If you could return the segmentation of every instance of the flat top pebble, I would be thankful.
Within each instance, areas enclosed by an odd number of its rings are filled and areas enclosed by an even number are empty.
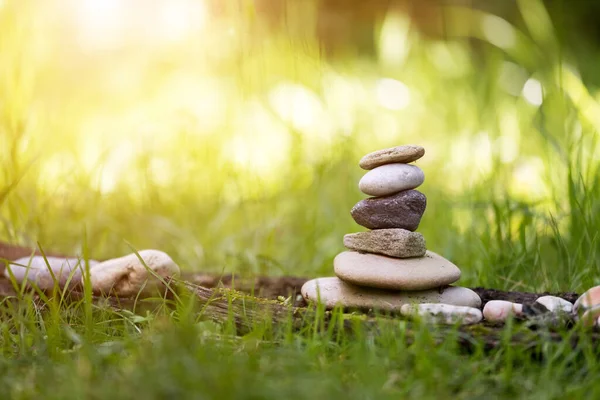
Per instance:
[[[379,166],[392,163],[409,163],[418,160],[424,155],[425,151],[423,147],[416,145],[402,145],[404,146],[399,146],[375,151],[366,155],[360,160],[359,165],[362,168],[366,170],[370,170]]]

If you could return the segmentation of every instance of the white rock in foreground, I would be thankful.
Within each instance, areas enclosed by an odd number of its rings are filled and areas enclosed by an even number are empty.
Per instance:
[[[573,304],[566,300],[562,298],[554,296],[543,296],[536,299],[536,302],[543,305],[551,312],[556,312],[571,313],[573,309]]]
[[[481,299],[475,292],[467,288],[453,286],[440,289],[417,291],[391,291],[357,286],[343,281],[336,277],[328,277],[310,280],[301,287],[301,293],[306,300],[323,304],[328,309],[332,309],[337,305],[365,310],[374,309],[384,311],[399,312],[401,307],[406,304],[417,303],[442,303],[460,306],[480,307]]]
[[[85,261],[77,258],[47,257],[37,256],[25,257],[12,261],[4,271],[4,276],[10,279],[10,271],[18,283],[22,283],[26,278],[29,283],[37,285],[41,290],[50,290],[55,286],[55,282],[48,268],[50,268],[60,287],[63,288],[68,282],[70,287],[76,286],[81,282],[82,272],[85,268]],[[90,268],[98,263],[97,261],[89,260]]]
[[[500,300],[492,300],[487,302],[483,310],[483,316],[487,321],[498,322],[502,322],[508,319],[512,315],[514,316],[522,314],[523,310],[522,304],[514,303],[508,301]]]
[[[137,295],[141,290],[143,294],[152,294],[156,289],[164,287],[157,275],[163,279],[169,277],[180,274],[180,270],[178,266],[166,253],[156,250],[143,250],[120,258],[108,260],[100,263],[90,269],[90,279],[93,292],[97,294],[111,294],[122,297],[128,297]],[[138,257],[138,255],[144,260],[143,264]]]
[[[428,322],[431,322],[445,324],[454,324],[459,323],[465,325],[479,323],[482,319],[482,314],[479,309],[471,307],[457,306],[445,304],[406,304],[401,307],[401,314],[405,316],[412,317],[416,316]]]
[[[375,196],[384,196],[396,193],[402,191],[416,188],[422,184],[425,178],[424,173],[420,168],[414,165],[395,163],[397,164],[388,164],[380,166],[366,173],[359,182],[359,188],[364,194]]]

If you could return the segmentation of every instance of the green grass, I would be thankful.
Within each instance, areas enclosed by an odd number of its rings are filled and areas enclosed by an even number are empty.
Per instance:
[[[233,1],[199,33],[190,34],[180,43],[126,40],[122,47],[95,50],[92,43],[77,44],[83,34],[57,27],[52,8],[28,1],[0,0],[0,239],[91,258],[115,257],[131,252],[130,246],[165,250],[186,270],[263,275],[331,276],[333,257],[342,250],[343,234],[360,230],[348,212],[362,196],[356,185],[363,172],[356,166],[363,153],[403,143],[423,144],[428,152],[418,164],[425,171],[428,206],[420,227],[429,247],[462,267],[461,285],[525,291],[583,291],[600,282],[600,93],[576,72],[594,70],[590,47],[583,41],[575,48],[563,47],[539,1],[518,1],[523,18],[518,28],[490,23],[485,15],[455,8],[445,11],[446,41],[431,39],[406,28],[402,14],[377,21],[375,55],[357,55],[358,47],[346,42],[338,58],[325,58],[314,35],[316,2],[281,2],[289,8],[285,25],[269,25],[260,11]],[[541,343],[535,356],[506,342],[489,354],[477,346],[468,354],[458,349],[451,334],[440,344],[433,344],[434,327],[417,325],[417,342],[407,345],[403,321],[382,325],[379,332],[321,333],[313,320],[297,333],[257,321],[254,331],[238,339],[228,326],[217,326],[190,312],[187,303],[155,314],[118,313],[93,307],[89,301],[69,306],[49,298],[38,308],[26,296],[0,305],[1,397],[12,398],[361,398],[593,398],[597,397],[598,351],[585,340],[573,348],[570,341]],[[382,77],[401,80],[410,90],[411,103],[402,110],[389,110],[378,101],[376,87]],[[542,84],[544,95],[541,106],[532,105],[519,93],[530,76]],[[382,49],[407,47],[407,57],[399,61]],[[498,48],[502,42],[513,31],[513,45]]]

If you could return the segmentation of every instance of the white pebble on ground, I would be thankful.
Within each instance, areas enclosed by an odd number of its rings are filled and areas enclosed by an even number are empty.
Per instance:
[[[573,309],[573,304],[566,300],[562,298],[554,296],[543,296],[536,299],[536,302],[543,305],[551,312],[556,312],[571,313]]]
[[[483,316],[487,321],[494,322],[502,322],[508,319],[512,315],[521,315],[523,308],[522,304],[501,300],[491,300],[486,303],[483,310]]]

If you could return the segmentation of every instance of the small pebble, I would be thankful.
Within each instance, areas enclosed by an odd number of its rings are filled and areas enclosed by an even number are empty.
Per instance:
[[[543,296],[536,299],[536,302],[543,305],[551,312],[558,312],[571,313],[573,309],[573,304],[566,300],[562,298],[554,296]]]
[[[360,160],[359,165],[362,168],[366,170],[370,170],[379,166],[392,163],[409,163],[417,160],[423,156],[425,152],[423,147],[416,145],[404,145],[391,148],[384,149],[373,152],[366,155]]]
[[[465,325],[474,324],[480,322],[482,319],[482,314],[479,309],[471,307],[456,306],[445,304],[438,304],[427,303],[423,304],[406,304],[401,307],[401,315],[412,317],[417,316],[426,321],[444,324],[452,324],[459,323]]]
[[[424,182],[425,177],[423,171],[418,167],[414,165],[404,164],[386,164],[367,172],[359,182],[359,188],[364,194],[375,196],[384,196],[393,194],[402,191],[416,188]]]
[[[523,310],[523,305],[502,300],[491,300],[486,303],[483,310],[483,316],[487,321],[494,322],[502,322],[508,319],[511,314],[517,316],[522,314]]]

